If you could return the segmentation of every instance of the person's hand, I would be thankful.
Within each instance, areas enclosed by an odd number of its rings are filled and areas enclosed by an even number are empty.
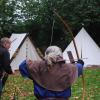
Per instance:
[[[9,74],[5,72],[3,72],[3,76],[8,76]]]
[[[80,59],[76,62],[82,64],[83,67],[84,65],[84,61]]]
[[[15,75],[15,71],[16,70],[12,69],[12,75]]]
[[[32,60],[27,60],[27,65],[30,66],[34,63],[33,62]]]

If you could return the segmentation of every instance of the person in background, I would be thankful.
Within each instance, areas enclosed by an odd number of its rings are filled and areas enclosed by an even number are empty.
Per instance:
[[[72,85],[78,77],[79,76],[83,73],[83,68],[84,62],[81,60],[80,60],[75,64],[65,63],[65,59],[64,61],[62,51],[59,47],[55,46],[51,46],[47,48],[45,52],[45,56],[43,60],[39,61],[25,60],[19,65],[19,70],[22,76],[30,79],[33,80],[34,86],[34,94],[37,98],[39,100],[69,100],[69,99],[71,96],[71,87]]]
[[[5,37],[3,38],[1,38],[0,43],[0,97],[1,99],[2,90],[8,77],[8,74],[12,74],[13,73],[10,65],[10,55],[8,49],[10,48],[11,42],[9,38]]]

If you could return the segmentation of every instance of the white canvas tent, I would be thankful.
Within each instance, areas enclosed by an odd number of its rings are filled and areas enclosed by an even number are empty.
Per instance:
[[[18,67],[21,62],[27,58],[29,59],[36,60],[41,60],[41,59],[36,50],[33,44],[27,34],[28,33],[25,33],[21,34],[12,34],[10,38],[11,42],[12,41],[10,49],[9,48],[11,62],[11,66],[13,70],[17,70],[20,68]]]
[[[79,33],[78,33],[74,39],[75,39],[76,44],[78,51],[80,59],[81,57],[85,63],[85,67],[89,65],[100,65],[100,49],[94,41],[86,31],[84,28],[82,28]],[[64,49],[63,56],[67,63],[68,61],[69,63],[69,57],[68,59],[67,51],[71,51],[74,58],[75,59],[77,60],[77,58],[75,50],[73,43],[73,41],[71,41],[71,42],[65,50]]]

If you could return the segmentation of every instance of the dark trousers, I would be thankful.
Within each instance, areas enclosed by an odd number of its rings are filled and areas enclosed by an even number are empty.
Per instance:
[[[4,87],[8,78],[8,74],[7,73],[3,76],[2,83],[2,89]]]
[[[2,91],[8,78],[8,74],[6,74],[1,78],[0,79],[0,100],[1,100]]]
[[[1,100],[2,90],[2,79],[0,79],[0,100]]]

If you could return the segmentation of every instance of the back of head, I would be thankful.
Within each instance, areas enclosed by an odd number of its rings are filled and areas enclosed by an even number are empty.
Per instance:
[[[1,38],[0,43],[3,44],[11,41],[10,40],[10,39],[6,37],[2,37],[4,38]]]
[[[56,46],[50,46],[46,49],[45,54],[45,59],[48,65],[52,66],[52,64],[57,62],[58,58],[62,58],[63,56],[61,48],[60,48]]]
[[[9,38],[7,37],[3,37],[2,39],[1,37],[0,43],[1,45],[8,49],[9,49],[11,42]],[[8,44],[8,45],[7,46],[7,44]]]

